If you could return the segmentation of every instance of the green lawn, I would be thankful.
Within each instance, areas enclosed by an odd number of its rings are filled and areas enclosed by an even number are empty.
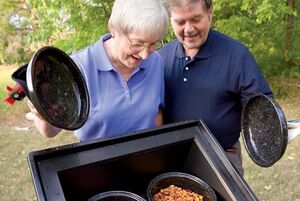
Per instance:
[[[24,115],[28,110],[26,105],[28,101],[18,102],[12,107],[1,102],[0,107],[0,163],[0,201],[28,201],[37,200],[30,173],[27,161],[27,156],[29,152],[72,143],[77,141],[71,132],[65,132],[52,139],[48,139],[37,133],[30,122],[26,120]],[[300,148],[300,136],[288,145],[286,152],[280,161],[268,169],[256,166],[249,158],[243,149],[245,173],[245,178],[249,185],[261,201],[300,201],[300,162],[299,158]],[[5,69],[0,68],[0,97],[2,101],[6,95],[5,88],[5,84],[13,84],[9,76],[13,71],[11,68]],[[292,118],[300,118],[300,113],[294,113],[300,110],[290,106],[300,99],[296,98],[286,101],[280,101],[288,116]],[[294,100],[292,104],[290,100]]]
[[[300,162],[299,158],[300,148],[300,137],[298,137],[288,145],[287,149],[285,153],[281,159],[271,167],[267,168],[263,168],[258,166],[250,159],[245,150],[243,150],[245,173],[245,178],[248,183],[257,196],[262,201],[300,201]]]
[[[12,106],[2,102],[7,95],[6,88],[5,90],[6,85],[12,86],[16,83],[11,79],[11,75],[16,68],[0,66],[0,143],[0,201],[27,201],[36,200],[36,197],[27,162],[27,156],[29,152],[33,151],[75,142],[76,140],[72,133],[68,132],[63,133],[57,137],[52,139],[48,139],[42,136],[33,129],[32,123],[25,119],[25,115],[29,110],[27,107],[27,97],[22,101],[17,102]]]
[[[27,131],[22,130],[16,131],[14,126],[1,126],[0,137],[1,144],[0,147],[0,201],[27,201],[36,200],[36,196],[27,161],[27,156],[29,152],[36,150],[44,149],[70,143],[75,142],[75,139],[72,133],[63,133],[55,138],[51,139],[47,139],[36,132],[31,130]],[[27,127],[27,125],[21,125],[23,129]]]

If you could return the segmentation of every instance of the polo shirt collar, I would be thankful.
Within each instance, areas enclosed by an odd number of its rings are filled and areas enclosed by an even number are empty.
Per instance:
[[[207,40],[206,41],[201,47],[197,54],[196,53],[195,58],[201,59],[205,59],[211,56],[211,49],[213,41],[213,35],[212,30],[210,30],[208,36]],[[182,58],[186,57],[185,53],[184,52],[183,46],[176,38],[177,42],[176,51],[176,55],[178,58]]]
[[[106,34],[100,37],[100,41],[99,39],[92,47],[91,50],[92,56],[93,54],[94,61],[98,70],[107,71],[113,70],[114,68],[109,59],[104,47],[104,42],[112,37],[110,33],[108,34]]]

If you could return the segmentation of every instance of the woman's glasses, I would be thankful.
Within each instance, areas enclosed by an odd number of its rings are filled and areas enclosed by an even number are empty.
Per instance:
[[[144,50],[146,48],[151,51],[155,51],[157,49],[157,45],[159,41],[156,41],[152,43],[146,43],[132,42],[127,35],[124,35],[127,40],[128,41],[130,45],[130,49],[136,52],[140,52]]]

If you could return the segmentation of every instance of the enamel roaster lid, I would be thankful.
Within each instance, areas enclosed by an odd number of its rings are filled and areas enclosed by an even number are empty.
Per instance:
[[[288,140],[288,135],[287,122],[284,114],[281,108],[274,99],[263,94],[256,94],[250,98],[243,109],[242,116],[242,136],[246,150],[253,161],[258,165],[264,167],[270,167],[282,157],[286,149]]]
[[[69,130],[74,130],[79,128],[84,124],[87,119],[89,110],[89,96],[85,81],[80,71],[72,59],[68,55],[58,48],[48,46],[40,49],[35,53],[29,64],[21,67],[13,73],[12,78],[21,85],[24,91],[37,110],[43,118],[53,125],[57,127]]]

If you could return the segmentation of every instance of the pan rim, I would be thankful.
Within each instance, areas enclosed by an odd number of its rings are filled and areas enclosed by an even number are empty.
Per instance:
[[[242,112],[241,121],[241,129],[242,139],[246,150],[253,162],[262,167],[269,167],[276,163],[283,155],[285,152],[287,146],[288,140],[287,122],[284,114],[281,108],[276,102],[274,99],[266,95],[261,93],[257,93],[257,94],[252,95],[248,100],[243,108]],[[248,108],[252,106],[251,104],[258,98],[262,99],[270,103],[274,110],[276,115],[276,121],[281,125],[277,125],[280,127],[280,132],[279,130],[280,136],[280,150],[278,150],[278,155],[272,158],[274,160],[268,160],[265,158],[260,157],[258,154],[252,151],[253,149],[251,146],[251,144],[248,136],[250,135],[248,131],[250,126],[246,126],[247,123],[245,123],[247,118],[248,118],[247,111],[249,111]]]
[[[26,76],[28,92],[29,99],[32,101],[37,110],[44,119],[54,126],[57,127],[68,130],[75,130],[81,127],[86,121],[88,116],[89,110],[89,96],[86,84],[84,79],[80,71],[75,63],[66,53],[59,49],[55,47],[51,46],[45,46],[37,51],[32,58],[29,63],[27,67]],[[71,64],[71,66],[64,65],[68,68],[66,69],[71,76],[74,81],[75,79],[73,74],[75,73],[77,77],[75,82],[71,80],[72,86],[76,85],[76,89],[80,90],[80,97],[75,99],[80,102],[80,106],[79,110],[76,114],[77,118],[72,119],[72,122],[68,122],[68,125],[63,125],[58,122],[48,114],[46,110],[40,103],[40,98],[36,91],[36,86],[34,86],[35,78],[34,74],[36,61],[38,60],[41,55],[45,55],[50,52],[58,55],[64,59],[66,59],[66,63]]]

